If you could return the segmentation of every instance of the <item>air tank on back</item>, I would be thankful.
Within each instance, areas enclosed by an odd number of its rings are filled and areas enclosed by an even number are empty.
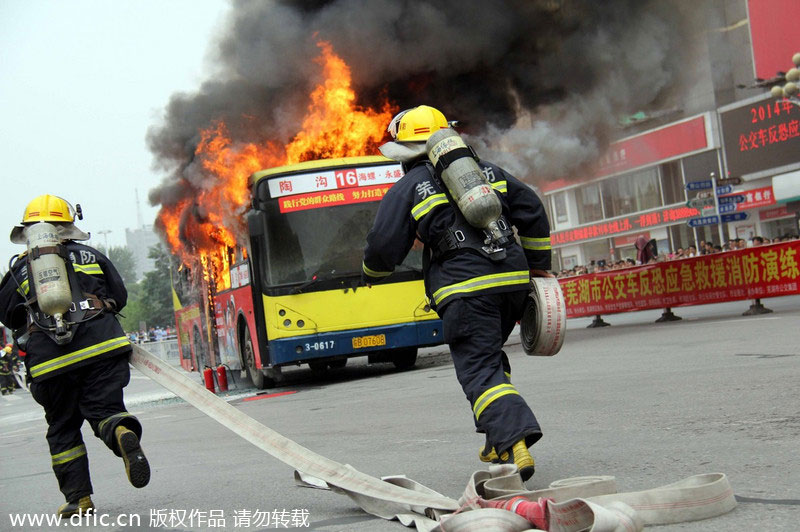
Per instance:
[[[64,259],[55,251],[55,247],[59,245],[60,241],[56,227],[49,223],[39,222],[25,228],[25,233],[30,266],[29,279],[33,284],[39,309],[46,314],[53,316],[57,327],[57,335],[66,331],[63,322],[63,315],[68,312],[72,303],[72,295]]]
[[[441,178],[466,220],[473,226],[484,230],[491,234],[491,241],[503,241],[504,238],[497,222],[503,212],[501,203],[473,156],[472,152],[457,132],[450,127],[436,132],[427,139],[426,147],[429,158],[435,167],[441,171]]]

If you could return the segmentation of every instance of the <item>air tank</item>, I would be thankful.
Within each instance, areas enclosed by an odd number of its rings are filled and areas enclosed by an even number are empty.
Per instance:
[[[53,316],[58,330],[64,331],[63,316],[70,308],[72,301],[72,295],[64,259],[58,255],[54,248],[60,243],[56,227],[49,223],[39,222],[26,228],[25,232],[30,266],[29,278],[33,283],[39,309],[46,314]]]
[[[430,161],[436,166],[443,157],[449,162],[441,172],[441,178],[466,220],[474,227],[486,230],[493,236],[492,240],[502,240],[502,233],[496,224],[502,213],[502,204],[474,158],[471,151],[458,133],[450,127],[436,132],[427,139],[426,147]],[[451,153],[459,149],[458,153]]]

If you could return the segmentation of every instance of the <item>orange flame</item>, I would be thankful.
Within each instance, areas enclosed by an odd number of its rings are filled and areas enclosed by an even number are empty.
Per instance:
[[[229,287],[228,252],[247,234],[242,217],[248,206],[250,197],[249,175],[262,169],[309,160],[363,155],[374,151],[383,138],[385,128],[397,108],[385,101],[380,111],[356,105],[356,95],[351,86],[351,69],[333,50],[328,42],[317,42],[322,54],[314,60],[322,66],[324,81],[311,92],[309,105],[300,130],[286,146],[274,141],[267,141],[263,144],[237,143],[231,139],[225,124],[220,120],[200,132],[201,140],[195,151],[195,171],[200,171],[203,182],[212,182],[214,186],[196,191],[195,197],[162,207],[157,217],[157,224],[162,228],[171,251],[185,264],[190,266],[201,265],[206,283],[214,278],[217,291]]]

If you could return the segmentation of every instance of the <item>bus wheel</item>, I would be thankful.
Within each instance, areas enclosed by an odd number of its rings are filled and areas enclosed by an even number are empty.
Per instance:
[[[242,332],[242,351],[241,355],[248,375],[254,386],[258,389],[265,389],[268,385],[270,379],[266,379],[261,369],[257,368],[255,362],[255,356],[251,338],[248,327],[245,325]]]
[[[417,347],[408,347],[393,350],[390,356],[391,361],[398,370],[404,370],[409,369],[415,366],[417,357]]]

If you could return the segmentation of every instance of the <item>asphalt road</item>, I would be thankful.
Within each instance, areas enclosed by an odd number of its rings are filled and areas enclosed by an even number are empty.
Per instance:
[[[536,412],[546,436],[532,449],[537,462],[537,473],[527,484],[529,489],[543,488],[556,479],[588,475],[614,475],[621,491],[649,489],[700,473],[725,472],[740,502],[732,513],[706,521],[656,527],[660,531],[797,530],[800,516],[800,296],[763,300],[775,313],[742,318],[748,304],[741,302],[675,309],[683,321],[653,324],[661,312],[649,311],[604,317],[613,326],[588,330],[589,319],[569,320],[565,348],[554,358],[525,357],[513,335],[507,348],[512,363],[514,383]],[[126,392],[129,410],[139,416],[145,428],[143,443],[154,473],[150,485],[137,491],[128,484],[120,461],[83,427],[94,480],[94,502],[109,521],[136,513],[142,526],[68,527],[75,530],[267,530],[279,528],[263,516],[281,510],[308,529],[324,531],[401,531],[404,526],[367,515],[343,495],[295,486],[292,469],[269,456],[136,372]],[[352,361],[347,367],[320,378],[301,368],[288,372],[287,384],[269,392],[297,392],[253,401],[253,389],[231,391],[226,399],[243,412],[311,450],[375,476],[404,474],[443,494],[458,498],[472,472],[482,467],[476,455],[484,440],[473,432],[469,406],[458,385],[446,349],[427,349],[413,371],[398,372],[390,365]],[[48,530],[54,527],[12,526],[9,514],[50,514],[63,501],[51,471],[42,412],[26,392],[0,400],[0,530]],[[208,519],[225,518],[225,526],[210,527]]]

